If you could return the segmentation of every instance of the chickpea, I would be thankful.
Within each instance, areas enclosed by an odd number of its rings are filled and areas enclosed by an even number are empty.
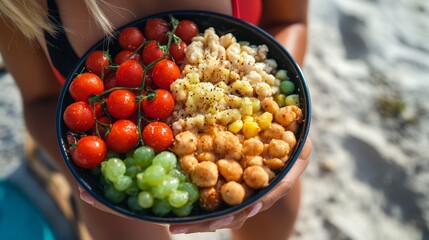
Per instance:
[[[250,166],[262,166],[263,164],[263,158],[260,156],[247,156],[242,160],[242,164],[243,168],[246,168]]]
[[[264,148],[264,144],[257,138],[253,137],[248,139],[243,142],[242,151],[244,155],[253,156],[257,156],[261,154],[263,152]]]
[[[202,187],[210,187],[215,186],[218,180],[219,172],[218,174],[218,169],[215,163],[209,161],[205,161],[197,164],[194,169],[191,173],[191,178],[192,180],[197,186]]]
[[[267,112],[270,112],[274,116],[279,109],[279,107],[277,103],[271,98],[264,98],[261,103],[262,109]]]
[[[296,114],[296,119],[295,121],[299,124],[301,124],[303,121],[303,113],[302,109],[295,105],[292,105],[291,107],[293,112]]]
[[[226,183],[220,188],[220,193],[222,198],[225,203],[231,206],[237,205],[241,204],[244,200],[245,194],[245,190],[242,185],[234,181],[230,181]]]
[[[265,159],[264,162],[265,166],[267,166],[270,170],[274,171],[274,172],[279,170],[283,168],[285,165],[284,161],[278,158],[272,158],[270,159]]]
[[[224,177],[227,182],[232,181],[241,182],[242,178],[243,170],[241,166],[237,161],[229,159],[221,159],[216,162],[219,171],[222,176]]]
[[[213,138],[211,135],[207,134],[204,134],[200,135],[198,139],[199,139],[197,146],[198,151],[201,152],[211,152],[213,149]]]
[[[285,131],[284,127],[277,123],[272,123],[269,127],[262,132],[262,137],[266,139],[281,139],[281,137],[284,131]]]
[[[191,174],[195,168],[198,164],[198,160],[191,154],[187,154],[189,155],[184,155],[179,158],[179,162],[182,169],[184,171],[188,174]]]
[[[281,108],[275,113],[274,117],[275,121],[280,124],[284,127],[286,127],[288,126],[297,119],[297,115],[293,110],[292,106],[286,106]]]
[[[265,169],[263,167],[259,166],[251,166],[247,168],[246,168],[243,173],[243,178],[246,184],[250,187],[254,189],[260,189],[265,187],[268,186],[269,180],[269,176]]]
[[[285,141],[277,139],[273,139],[269,142],[268,149],[268,154],[272,157],[278,158],[282,158],[288,155],[290,151],[290,147],[289,146]]]
[[[206,161],[215,162],[216,160],[216,156],[211,152],[202,152],[198,154],[196,158],[197,158],[199,162]]]
[[[207,187],[209,188],[204,188],[200,190],[200,193],[199,204],[202,209],[209,211],[213,211],[218,209],[222,206],[223,202],[222,198],[219,192],[213,187]]]
[[[190,131],[185,131],[176,135],[173,148],[173,152],[179,155],[179,156],[189,154],[195,152],[197,148],[197,138],[195,134]]]
[[[287,143],[289,144],[290,149],[293,149],[295,147],[296,143],[296,137],[293,132],[289,131],[286,131],[282,133],[282,135],[281,139]]]

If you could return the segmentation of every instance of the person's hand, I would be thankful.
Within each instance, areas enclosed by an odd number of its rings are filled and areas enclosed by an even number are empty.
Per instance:
[[[279,183],[276,187],[259,201],[251,206],[235,214],[217,219],[208,221],[188,224],[176,224],[169,227],[171,233],[176,234],[183,233],[206,232],[214,231],[223,228],[238,228],[242,226],[247,219],[252,217],[260,212],[270,208],[273,204],[292,190],[294,185],[309,163],[309,159],[312,147],[311,142],[308,138],[305,144],[300,155],[288,173]],[[126,218],[131,218],[111,209],[99,202],[89,193],[79,186],[80,198],[87,203],[100,210],[107,212]]]
[[[207,232],[223,228],[240,228],[248,218],[255,216],[256,214],[269,208],[282,197],[286,195],[292,190],[294,185],[309,163],[309,159],[312,147],[310,139],[308,139],[305,144],[299,157],[285,177],[282,179],[276,187],[259,201],[251,206],[236,214],[209,221],[196,223],[171,225],[169,228],[170,232],[174,234],[184,233]]]

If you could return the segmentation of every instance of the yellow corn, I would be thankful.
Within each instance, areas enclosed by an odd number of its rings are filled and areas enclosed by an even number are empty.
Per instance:
[[[247,139],[253,137],[258,136],[259,132],[262,130],[256,122],[249,121],[245,121],[243,125],[242,132],[245,138]]]
[[[235,121],[228,126],[228,130],[233,133],[237,133],[241,131],[243,127],[244,124],[242,120],[237,120]]]
[[[273,119],[273,115],[272,114],[268,112],[264,112],[264,113],[256,117],[256,121],[259,127],[263,130],[268,128],[271,124]]]

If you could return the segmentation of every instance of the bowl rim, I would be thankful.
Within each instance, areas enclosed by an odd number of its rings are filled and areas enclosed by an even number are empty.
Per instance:
[[[305,116],[301,131],[301,138],[297,142],[294,152],[290,157],[287,164],[276,176],[270,183],[268,187],[260,190],[254,195],[241,204],[234,206],[229,206],[218,211],[211,212],[201,215],[192,215],[184,217],[163,217],[152,215],[143,215],[121,207],[109,201],[103,197],[95,193],[92,187],[80,177],[66,150],[65,149],[67,145],[64,140],[62,134],[62,114],[64,107],[64,98],[75,73],[82,67],[82,63],[90,53],[98,48],[105,42],[107,37],[104,37],[98,41],[83,55],[67,77],[63,85],[58,99],[56,111],[56,128],[57,140],[60,151],[64,161],[78,183],[88,192],[98,201],[113,210],[126,216],[150,222],[165,224],[173,224],[197,222],[210,220],[233,214],[242,210],[256,203],[276,186],[277,186],[290,170],[295,163],[303,148],[309,134],[311,118],[311,101],[309,89],[304,76],[300,67],[287,49],[280,44],[274,37],[261,28],[253,24],[226,14],[208,11],[188,10],[183,10],[179,11],[171,11],[163,12],[151,15],[135,20],[123,25],[115,30],[114,35],[126,27],[140,25],[149,19],[158,17],[177,16],[190,17],[198,15],[220,18],[229,21],[233,21],[245,27],[254,29],[265,38],[281,49],[288,59],[297,75],[298,80],[302,86],[300,90],[305,101],[303,108]]]

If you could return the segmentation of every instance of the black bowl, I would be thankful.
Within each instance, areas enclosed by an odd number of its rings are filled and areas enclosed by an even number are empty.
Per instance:
[[[278,69],[286,69],[291,79],[296,85],[304,115],[304,121],[299,130],[297,137],[297,144],[288,161],[286,166],[266,188],[258,191],[250,198],[238,206],[226,207],[214,212],[208,212],[198,208],[194,208],[191,214],[186,217],[167,216],[163,217],[155,216],[148,211],[147,213],[137,213],[132,211],[124,204],[114,204],[105,199],[99,180],[91,171],[80,168],[73,163],[68,152],[67,133],[67,128],[62,119],[63,112],[67,106],[73,102],[68,90],[71,82],[75,73],[80,73],[84,67],[86,58],[89,53],[97,49],[109,49],[110,53],[113,55],[119,51],[119,45],[113,41],[106,39],[102,39],[85,54],[74,69],[72,73],[67,79],[62,89],[58,103],[57,110],[56,122],[58,142],[63,158],[76,179],[84,189],[90,193],[95,199],[112,209],[127,216],[151,222],[174,224],[175,223],[185,223],[203,221],[213,219],[232,214],[245,208],[253,204],[275,187],[288,172],[297,159],[304,145],[310,129],[311,109],[309,91],[303,75],[299,67],[289,52],[270,35],[258,27],[254,25],[233,17],[216,13],[197,11],[176,11],[149,16],[138,20],[118,29],[118,32],[125,27],[134,26],[142,28],[147,20],[151,18],[158,17],[168,19],[169,14],[173,16],[177,19],[187,19],[195,21],[199,27],[200,32],[209,27],[214,27],[218,35],[222,35],[227,33],[231,33],[236,37],[238,41],[246,41],[257,45],[266,44],[269,49],[268,58],[275,59],[278,65]]]

